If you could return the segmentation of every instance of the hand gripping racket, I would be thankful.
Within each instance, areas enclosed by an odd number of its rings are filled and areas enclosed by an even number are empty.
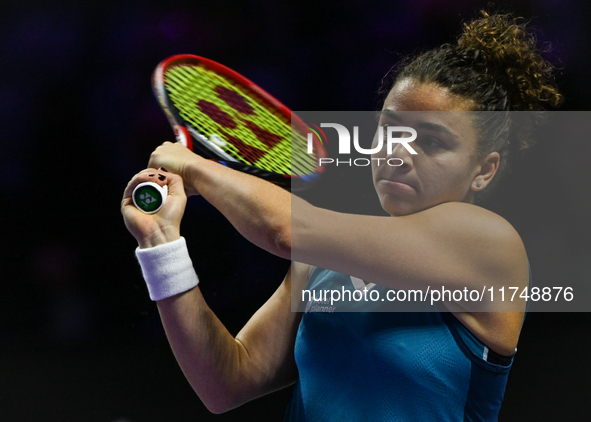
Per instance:
[[[230,69],[218,63],[201,57],[189,55],[175,55],[158,64],[152,76],[152,86],[156,97],[174,131],[177,140],[196,153],[206,158],[212,159],[236,170],[259,177],[289,190],[302,190],[316,180],[323,169],[319,164],[319,159],[325,156],[325,150],[316,136],[307,136],[305,124],[285,106],[252,82]],[[309,137],[312,145],[308,147]]]

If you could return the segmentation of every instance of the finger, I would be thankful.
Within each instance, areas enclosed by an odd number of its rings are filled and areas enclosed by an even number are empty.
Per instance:
[[[156,169],[152,168],[147,169],[143,170],[133,176],[129,183],[127,185],[124,191],[123,198],[131,198],[133,191],[138,184],[145,182],[152,182],[156,183],[161,186],[165,186],[168,182],[167,183],[167,178],[165,173]]]
[[[168,185],[169,195],[181,195],[185,196],[184,184],[182,178],[178,175],[171,173],[163,173],[166,179]]]

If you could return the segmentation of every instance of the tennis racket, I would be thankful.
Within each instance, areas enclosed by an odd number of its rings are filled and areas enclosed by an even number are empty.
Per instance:
[[[308,135],[304,123],[284,105],[252,82],[234,71],[218,63],[201,57],[189,55],[176,55],[165,60],[156,67],[152,77],[153,92],[173,129],[178,141],[199,155],[218,161],[229,167],[264,179],[289,190],[304,190],[318,178],[323,169],[319,164],[319,158],[325,157],[325,151],[319,139],[314,135]]]

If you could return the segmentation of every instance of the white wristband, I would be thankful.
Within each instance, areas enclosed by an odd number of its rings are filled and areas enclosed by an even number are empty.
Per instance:
[[[146,282],[151,300],[156,301],[170,297],[189,290],[198,285],[199,281],[192,264],[188,251],[185,239],[181,236],[179,239],[172,242],[145,249],[136,248],[136,256],[140,264],[144,278]]]

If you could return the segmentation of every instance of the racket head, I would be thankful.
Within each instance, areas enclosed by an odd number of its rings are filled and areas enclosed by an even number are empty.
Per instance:
[[[311,154],[308,144],[304,122],[287,107],[248,79],[223,65],[202,57],[190,55],[175,55],[161,62],[156,68],[152,77],[152,86],[156,97],[175,133],[177,140],[195,152],[205,157],[219,161],[230,167],[265,179],[291,190],[305,189],[318,178],[323,169],[319,164],[321,158],[327,156],[319,139],[312,137]]]

